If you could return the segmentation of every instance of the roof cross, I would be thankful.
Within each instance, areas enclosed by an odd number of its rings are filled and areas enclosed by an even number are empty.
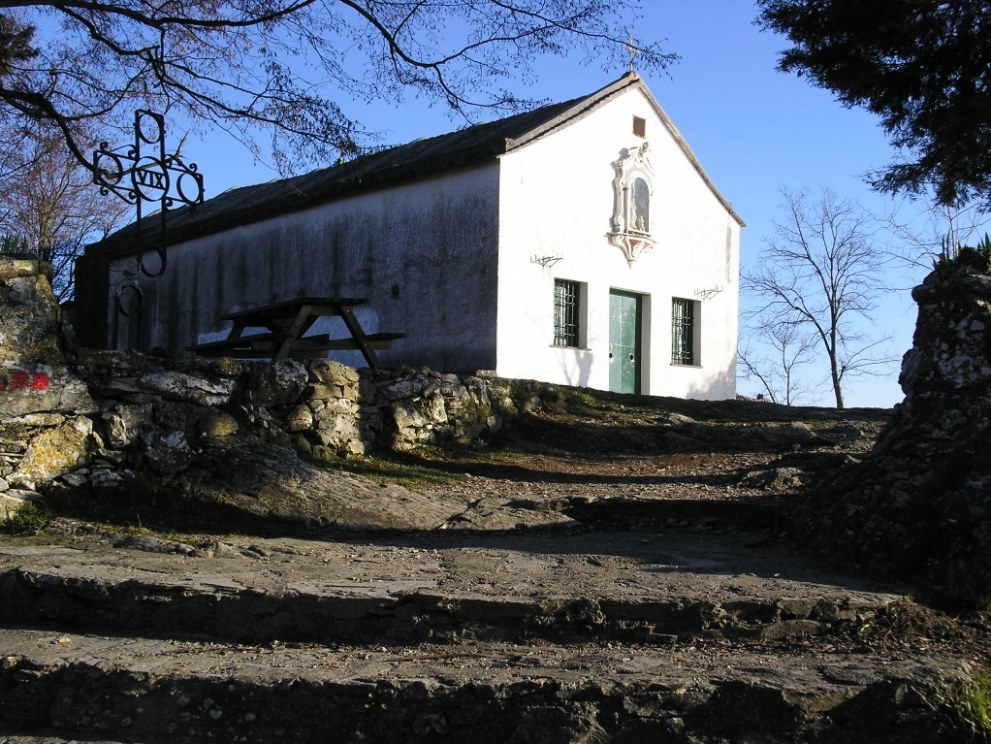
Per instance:
[[[629,55],[629,68],[631,72],[635,70],[635,60],[638,55],[642,53],[635,43],[635,39],[631,31],[628,42],[623,45]]]

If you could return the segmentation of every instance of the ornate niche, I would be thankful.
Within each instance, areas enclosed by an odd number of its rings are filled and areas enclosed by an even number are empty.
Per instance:
[[[611,229],[608,235],[609,242],[622,250],[630,265],[644,252],[653,247],[655,241],[651,238],[650,221],[651,196],[653,192],[652,179],[654,172],[648,157],[649,143],[645,142],[634,148],[624,148],[620,153],[620,158],[611,164],[616,174],[613,181],[614,197],[613,214],[610,223]]]

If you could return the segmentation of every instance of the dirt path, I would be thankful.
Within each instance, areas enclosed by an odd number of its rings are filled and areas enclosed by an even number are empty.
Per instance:
[[[243,467],[213,502],[209,486],[179,496],[201,506],[196,530],[187,528],[191,516],[158,492],[158,532],[128,528],[135,504],[100,513],[114,518],[95,526],[70,509],[41,536],[0,541],[0,645],[6,660],[0,670],[0,742],[49,742],[68,734],[109,741],[469,741],[915,741],[948,741],[963,735],[951,712],[950,692],[971,680],[991,653],[987,617],[956,618],[911,601],[906,587],[879,586],[845,575],[791,542],[780,510],[818,477],[866,450],[885,418],[884,412],[783,411],[774,407],[645,401],[633,406],[625,399],[591,411],[571,407],[538,416],[501,446],[463,451],[428,450],[347,463],[337,470],[293,463],[291,483],[270,479],[283,455],[268,447],[255,474]]]

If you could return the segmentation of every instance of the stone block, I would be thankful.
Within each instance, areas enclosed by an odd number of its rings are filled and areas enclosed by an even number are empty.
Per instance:
[[[85,485],[88,481],[86,472],[83,469],[81,470],[63,474],[60,478],[60,480],[70,487],[77,488]]]
[[[122,403],[102,415],[106,425],[107,444],[114,449],[124,449],[136,441],[142,430],[151,424],[152,408],[150,404],[141,405]]]
[[[152,430],[143,434],[141,438],[142,451],[150,467],[155,471],[161,474],[174,474],[180,472],[187,467],[195,457],[195,453],[182,432],[174,431],[165,433],[159,430]]]
[[[419,375],[411,377],[398,379],[379,388],[379,394],[387,401],[393,401],[405,398],[416,398],[430,396],[439,386],[439,381],[431,377]]]
[[[214,377],[237,378],[246,372],[254,365],[263,364],[258,362],[245,362],[226,357],[212,358],[196,356],[178,358],[169,362],[176,370],[197,376],[206,377]]]
[[[315,432],[316,438],[323,446],[346,447],[351,441],[360,440],[360,434],[354,422],[341,417],[319,421]]]
[[[92,432],[92,421],[85,417],[76,417],[59,426],[43,429],[31,440],[18,468],[10,479],[17,481],[46,482],[70,470],[74,469],[85,460],[90,436]]]
[[[93,471],[89,479],[90,485],[95,488],[106,489],[112,489],[120,487],[126,480],[125,475],[117,471],[108,469],[101,468]]]
[[[300,404],[294,407],[287,418],[287,427],[289,432],[300,432],[310,430],[314,424],[313,412],[305,405]]]
[[[239,430],[239,425],[236,419],[228,413],[221,411],[209,411],[200,422],[199,433],[204,439],[213,440],[221,439],[233,436],[237,434]]]
[[[305,396],[307,400],[313,401],[318,400],[328,400],[335,399],[340,397],[340,387],[334,385],[322,383],[309,385],[306,391]]]
[[[354,386],[360,379],[360,373],[354,368],[346,366],[331,360],[318,360],[310,363],[310,374],[312,378],[325,384],[346,387]]]
[[[333,416],[344,416],[353,417],[355,412],[355,404],[351,401],[343,399],[331,399],[324,402],[320,413],[320,417]]]
[[[20,426],[36,428],[49,427],[57,426],[65,422],[66,416],[62,414],[46,412],[47,413],[33,413],[15,417],[6,418],[4,421],[5,426]]]
[[[13,279],[27,278],[50,277],[52,272],[50,264],[32,259],[26,259],[3,257],[0,261],[0,281],[7,281]]]
[[[17,417],[35,413],[56,412],[73,415],[96,412],[97,408],[84,381],[62,364],[41,364],[29,357],[24,356],[0,361],[0,417]],[[4,335],[0,328],[0,336]]]
[[[212,380],[170,370],[143,375],[138,382],[140,388],[157,394],[168,399],[204,406],[222,406],[229,402],[237,383],[231,379]]]
[[[407,400],[400,400],[393,403],[390,408],[398,433],[401,438],[406,438],[404,433],[410,430],[423,428],[428,422],[418,406]]]
[[[303,363],[297,360],[288,359],[269,365],[260,365],[252,369],[249,385],[249,393],[254,404],[260,406],[275,406],[286,405],[296,402],[308,385],[308,372]]]

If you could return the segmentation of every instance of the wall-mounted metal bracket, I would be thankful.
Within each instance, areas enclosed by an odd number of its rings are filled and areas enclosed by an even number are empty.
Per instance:
[[[694,292],[695,296],[699,297],[703,301],[710,299],[724,291],[723,287],[719,285],[715,285],[713,288],[697,289]]]

